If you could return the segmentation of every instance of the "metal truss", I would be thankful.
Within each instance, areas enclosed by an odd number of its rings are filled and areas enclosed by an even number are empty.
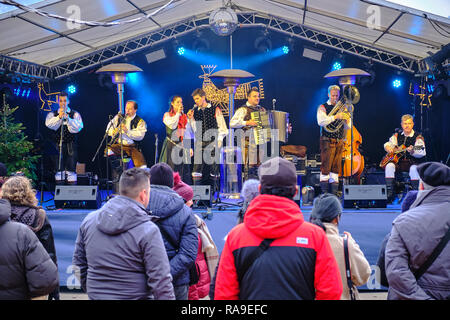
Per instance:
[[[40,79],[59,79],[95,66],[99,66],[113,60],[139,51],[169,40],[183,36],[196,30],[209,27],[209,12],[208,12],[159,29],[141,36],[135,37],[76,58],[66,62],[62,62],[50,67],[38,65],[4,56],[0,56],[0,69],[8,70]],[[419,60],[400,54],[391,52],[366,44],[351,39],[347,39],[321,31],[278,17],[256,12],[237,13],[240,27],[262,27],[294,37],[300,38],[308,41],[377,62],[412,73],[417,72]]]
[[[47,80],[52,78],[52,73],[51,68],[32,63],[2,55],[0,55],[0,69],[8,72],[12,72],[18,75],[31,77],[31,79],[42,80]]]

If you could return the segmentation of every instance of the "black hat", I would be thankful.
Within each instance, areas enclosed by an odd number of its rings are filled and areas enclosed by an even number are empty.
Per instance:
[[[265,187],[273,188],[271,187],[292,187],[295,189],[297,185],[297,178],[295,165],[289,161],[279,157],[275,157],[266,161],[259,167],[258,172],[261,188],[262,191]]]
[[[171,188],[174,186],[173,171],[169,165],[161,162],[154,165],[150,168],[150,181],[152,185],[158,185],[167,186]]]
[[[442,185],[450,185],[450,169],[447,165],[437,162],[427,162],[421,164],[417,166],[417,170],[422,181],[429,185],[434,187]]]

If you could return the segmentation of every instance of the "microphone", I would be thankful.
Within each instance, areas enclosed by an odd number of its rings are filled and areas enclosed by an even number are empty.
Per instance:
[[[272,100],[273,106],[274,111],[275,109],[275,105],[277,100],[275,98]]]

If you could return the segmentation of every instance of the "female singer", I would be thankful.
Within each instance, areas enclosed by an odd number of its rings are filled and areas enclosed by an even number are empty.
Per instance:
[[[165,162],[172,168],[174,172],[178,172],[182,178],[183,181],[189,184],[191,180],[190,163],[190,159],[193,155],[193,151],[190,145],[190,139],[193,135],[186,115],[183,111],[183,104],[181,96],[175,95],[169,99],[169,111],[164,114],[163,121],[166,127],[166,136],[161,151],[160,162]]]

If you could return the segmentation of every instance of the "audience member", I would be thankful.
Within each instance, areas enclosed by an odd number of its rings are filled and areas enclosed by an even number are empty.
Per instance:
[[[83,221],[80,227],[72,263],[80,269],[76,273],[84,290],[90,299],[105,299],[109,300],[122,299],[133,300],[144,299],[171,300],[175,299],[169,263],[162,238],[158,228],[151,220],[155,218],[149,215],[146,209],[150,195],[150,178],[148,172],[143,169],[131,168],[121,175],[119,183],[119,195],[110,200],[101,208],[89,214]]]
[[[206,225],[206,224],[198,215],[194,214],[198,233],[198,243],[199,241],[195,264],[192,269],[198,272],[198,282],[190,285],[188,293],[188,300],[197,300],[205,298],[209,293],[211,279],[218,263],[218,250]],[[173,189],[184,199],[186,205],[190,207],[192,206],[193,191],[191,187],[182,181],[178,172],[174,172],[174,185]]]
[[[11,176],[4,184],[1,191],[3,199],[9,200],[11,207],[11,220],[25,224],[35,233],[41,243],[44,247],[54,263],[57,265],[57,259],[52,228],[45,211],[42,207],[38,206],[38,201],[36,197],[36,192],[32,189],[31,180],[24,176]],[[59,300],[59,286],[48,296],[49,300]]]
[[[386,274],[389,285],[388,299],[393,300],[401,299],[412,300],[420,300],[437,299],[442,300],[450,298],[450,245],[444,246],[441,252],[435,250],[444,238],[448,240],[450,225],[450,168],[444,164],[436,162],[427,162],[416,166],[420,179],[418,197],[411,206],[409,210],[401,214],[394,220],[390,236],[386,246],[385,257]]]
[[[386,287],[390,287],[389,286],[386,276],[385,265],[385,251],[387,242],[390,236],[390,231],[385,237],[382,242],[380,248],[379,255],[377,261],[377,265],[380,270],[380,284]],[[406,212],[417,198],[418,190],[410,190],[403,199],[401,206],[401,212]]]
[[[339,223],[341,219],[342,207],[338,198],[334,194],[324,193],[314,199],[313,207],[311,212],[310,221],[324,229],[339,267],[341,278],[343,285],[343,292],[341,296],[341,300],[350,300],[351,298],[349,286],[347,281],[344,251],[344,237],[339,236]],[[352,238],[350,233],[344,232],[348,240],[348,251],[352,288],[355,299],[359,299],[358,291],[356,287],[366,284],[371,274],[370,265],[356,241]]]
[[[4,199],[0,199],[0,300],[21,300],[32,299],[38,297],[45,296],[54,291],[59,285],[58,271],[56,266],[32,230],[28,226],[10,220],[11,212],[11,207],[9,201]]]
[[[197,255],[198,241],[198,234],[196,225],[192,211],[189,207],[185,205],[183,198],[176,193],[173,189],[174,185],[173,172],[169,165],[161,162],[156,164],[150,168],[151,182],[151,187],[150,200],[147,208],[154,215],[159,218],[156,223],[160,229],[163,238],[170,264],[170,268],[173,279],[174,292],[177,300],[187,300],[190,280],[190,274],[189,270],[194,263]]]
[[[256,179],[250,179],[245,181],[242,187],[241,194],[241,198],[243,198],[243,204],[241,208],[238,213],[238,224],[243,223],[245,213],[250,203],[255,197],[259,195],[259,181]]]
[[[6,180],[8,176],[7,172],[7,168],[6,168],[5,164],[0,162],[0,191],[1,189],[3,184]]]
[[[215,286],[215,300],[252,300],[256,299],[267,300],[286,300],[340,299],[342,292],[342,283],[337,263],[325,233],[320,227],[304,221],[300,208],[292,199],[297,191],[297,176],[294,164],[277,156],[265,162],[259,167],[260,193],[250,204],[244,218],[244,223],[234,227],[228,235],[221,256]]]

